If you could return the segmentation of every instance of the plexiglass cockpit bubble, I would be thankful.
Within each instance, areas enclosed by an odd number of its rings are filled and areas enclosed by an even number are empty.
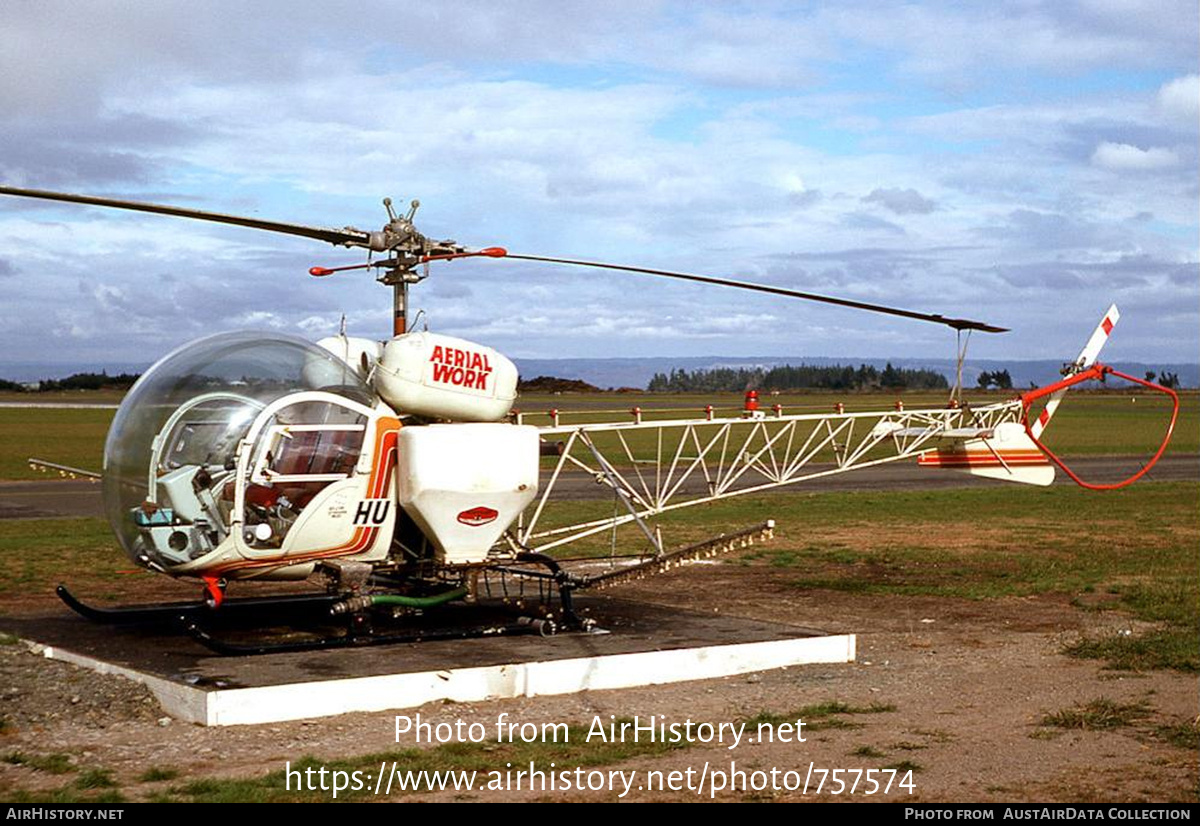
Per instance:
[[[276,334],[237,332],[214,335],[181,347],[151,367],[125,397],[115,417],[104,448],[103,489],[107,517],[128,556],[143,564],[153,563],[165,569],[192,560],[221,542],[228,533],[230,503],[222,497],[232,483],[238,446],[260,413],[270,404],[297,391],[324,391],[373,407],[376,396],[351,367],[318,346],[300,338]]]

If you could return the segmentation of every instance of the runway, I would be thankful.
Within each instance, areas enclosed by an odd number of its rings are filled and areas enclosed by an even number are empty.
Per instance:
[[[0,519],[25,518],[96,517],[104,515],[100,484],[95,481],[56,479],[24,481],[0,481]],[[914,462],[899,463],[870,467],[787,486],[778,491],[866,491],[912,489],[942,489],[991,486],[1002,488],[1005,484],[953,471],[918,468]],[[1085,480],[1109,483],[1127,477],[1141,467],[1144,457],[1122,456],[1104,456],[1069,459],[1070,466]],[[1200,455],[1166,455],[1144,479],[1150,481],[1200,481]],[[574,472],[559,480],[559,494],[566,499],[604,499],[612,496],[611,490],[581,472]],[[1054,484],[1074,484],[1061,471]],[[757,482],[749,480],[746,487]]]

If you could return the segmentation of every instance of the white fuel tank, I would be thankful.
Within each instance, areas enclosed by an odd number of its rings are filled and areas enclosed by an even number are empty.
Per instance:
[[[504,424],[446,424],[400,428],[398,447],[397,491],[400,504],[434,543],[439,560],[447,564],[471,564],[486,561],[489,550],[537,494],[539,460],[539,433],[535,427]]]
[[[408,413],[434,418],[471,422],[497,422],[507,416],[515,399],[518,374],[514,364],[494,349],[458,338],[426,332],[416,332],[395,337],[386,343],[374,374],[374,387],[381,397],[400,413]]]

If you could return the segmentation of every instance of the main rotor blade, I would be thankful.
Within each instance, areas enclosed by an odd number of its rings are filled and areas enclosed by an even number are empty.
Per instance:
[[[65,193],[0,186],[0,194],[98,206],[182,217],[252,228],[315,239],[342,246],[369,246],[369,233],[351,228],[337,229],[306,226],[171,206]]]
[[[975,330],[992,333],[1008,332],[1008,328],[1004,328],[969,319],[949,318],[939,314],[922,313],[880,305],[804,292],[780,287],[717,277],[589,261],[508,253],[505,257],[516,259],[589,267],[653,275],[697,282],[738,288],[836,305],[941,324],[959,330]]]

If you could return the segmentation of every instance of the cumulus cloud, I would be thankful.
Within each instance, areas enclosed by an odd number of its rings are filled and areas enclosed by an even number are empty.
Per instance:
[[[1105,142],[1098,146],[1092,156],[1092,163],[1100,167],[1117,171],[1148,171],[1169,168],[1177,165],[1179,161],[1177,154],[1170,149],[1159,147],[1144,149],[1128,144]]]
[[[1157,98],[1159,106],[1169,117],[1189,124],[1194,128],[1200,113],[1200,75],[1192,74],[1171,80],[1159,89]]]
[[[885,189],[877,188],[861,200],[870,203],[877,203],[896,214],[928,214],[936,209],[936,204],[923,196],[915,189]]]

